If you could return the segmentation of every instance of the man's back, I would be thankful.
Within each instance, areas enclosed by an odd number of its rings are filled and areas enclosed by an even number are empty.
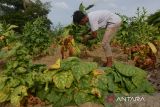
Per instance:
[[[91,26],[92,31],[95,31],[99,29],[97,28],[105,28],[108,22],[113,23],[117,21],[118,20],[120,20],[119,16],[107,10],[98,10],[96,11],[95,11],[88,13],[89,22]]]

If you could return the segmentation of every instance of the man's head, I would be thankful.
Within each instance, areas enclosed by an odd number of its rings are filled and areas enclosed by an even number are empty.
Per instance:
[[[87,14],[86,16],[83,12],[79,11],[75,11],[73,15],[73,22],[76,24],[85,25],[88,21],[88,19]]]

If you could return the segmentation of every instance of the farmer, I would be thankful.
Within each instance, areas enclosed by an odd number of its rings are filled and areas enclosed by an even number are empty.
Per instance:
[[[79,11],[75,11],[73,15],[73,22],[76,23],[74,24],[85,25],[89,22],[91,29],[88,31],[91,31],[91,36],[83,38],[85,42],[89,40],[93,39],[97,37],[97,30],[100,28],[106,28],[105,34],[104,34],[102,42],[102,46],[104,50],[106,57],[106,61],[103,66],[106,66],[111,67],[112,65],[112,52],[110,44],[111,38],[112,40],[113,34],[115,34],[116,33],[121,24],[121,18],[117,15],[107,10],[101,10],[97,11],[94,11],[87,14],[82,13],[84,12]]]

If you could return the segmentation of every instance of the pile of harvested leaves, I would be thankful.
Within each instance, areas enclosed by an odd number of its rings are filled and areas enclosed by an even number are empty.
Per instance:
[[[70,58],[63,60],[59,65],[57,62],[57,65],[52,67],[56,69],[57,70],[47,71],[46,71],[39,76],[39,84],[43,84],[44,85],[38,85],[37,89],[36,94],[39,97],[43,100],[45,100],[54,105],[54,107],[60,107],[66,105],[74,104],[79,105],[86,102],[95,102],[103,104],[105,99],[106,93],[120,93],[124,95],[128,95],[130,93],[153,93],[155,90],[147,80],[147,76],[146,72],[141,69],[137,68],[133,66],[123,64],[119,62],[115,62],[114,66],[112,68],[102,67],[98,67],[97,63],[93,62],[85,62],[75,57],[70,57]],[[44,84],[44,79],[45,81],[46,79],[46,84]]]
[[[86,102],[94,102],[104,104],[105,97],[107,93],[120,93],[124,95],[128,95],[130,93],[153,93],[155,90],[147,80],[147,76],[146,72],[141,69],[137,68],[133,66],[123,64],[119,62],[115,62],[114,66],[112,68],[102,67],[98,67],[97,62],[85,62],[76,57],[70,57],[61,61],[60,62],[60,58],[55,64],[51,66],[52,70],[44,69],[45,67],[41,65],[35,65],[28,68],[26,72],[19,75],[15,73],[10,74],[4,73],[0,74],[0,102],[4,102],[9,101],[16,106],[20,106],[20,101],[26,96],[31,94],[39,98],[49,104],[53,104],[54,107],[62,107],[65,105],[72,105],[74,104],[79,105]]]

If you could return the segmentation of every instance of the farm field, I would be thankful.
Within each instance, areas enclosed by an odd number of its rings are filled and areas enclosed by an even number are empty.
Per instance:
[[[91,33],[86,33],[90,27],[87,25],[83,26],[74,24],[72,23],[65,26],[58,26],[51,29],[51,21],[45,16],[49,13],[48,4],[44,4],[39,0],[24,5],[22,1],[2,1],[2,4],[0,0],[0,6],[4,3],[7,5],[15,5],[16,8],[24,11],[17,11],[9,7],[4,8],[4,13],[7,13],[0,16],[0,107],[148,107],[159,107],[160,93],[160,16],[160,12],[158,9],[155,13],[148,15],[146,8],[137,8],[135,16],[131,17],[118,13],[122,20],[122,23],[120,27],[110,43],[112,48],[113,56],[113,64],[111,67],[103,66],[106,60],[106,56],[101,43],[104,33],[106,29],[100,29],[97,31],[98,37],[91,40],[85,41],[85,37],[90,37]],[[86,13],[95,6],[93,5],[84,6],[82,2],[79,6],[79,11]],[[18,18],[14,20],[10,19],[11,15]],[[6,12],[5,8],[10,8],[10,13]],[[14,4],[19,3],[18,6]],[[37,14],[31,14],[35,12]]]

